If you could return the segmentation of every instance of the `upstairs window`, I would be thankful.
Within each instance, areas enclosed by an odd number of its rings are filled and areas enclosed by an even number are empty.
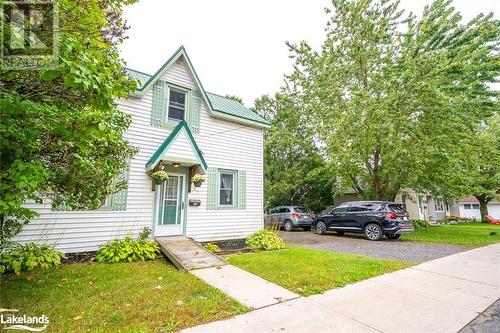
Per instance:
[[[181,121],[185,119],[186,103],[186,93],[178,90],[170,89],[169,99],[168,114],[168,121]]]

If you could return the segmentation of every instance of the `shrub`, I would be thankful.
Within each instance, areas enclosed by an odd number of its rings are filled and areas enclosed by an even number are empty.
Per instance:
[[[246,239],[246,245],[253,249],[263,249],[267,251],[272,250],[277,250],[285,248],[285,243],[277,234],[270,230],[265,229],[255,233]]]
[[[431,225],[425,220],[412,220],[413,227],[416,229],[423,228],[427,229],[431,227]]]
[[[208,243],[204,244],[204,248],[205,248],[209,251],[215,253],[221,252],[221,250],[217,244],[213,243],[209,242],[211,243]]]
[[[140,260],[154,260],[159,252],[159,247],[156,242],[143,239],[136,240],[126,236],[123,240],[114,240],[100,245],[99,249],[96,255],[96,261],[99,262],[113,263],[124,262],[130,262]]]
[[[151,236],[152,232],[151,228],[147,227],[144,227],[141,233],[139,233],[139,235],[138,239],[141,240],[149,240],[150,236]]]
[[[0,257],[0,273],[12,271],[17,273],[23,271],[30,271],[37,267],[44,269],[61,264],[61,259],[66,257],[62,252],[55,250],[53,246],[47,244],[43,245],[38,245],[35,243],[31,242],[26,244],[15,244],[11,250],[1,254]]]

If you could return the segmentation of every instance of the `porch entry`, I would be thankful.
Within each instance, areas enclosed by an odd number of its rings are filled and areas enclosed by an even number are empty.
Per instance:
[[[175,174],[169,173],[169,179],[156,187],[155,199],[155,205],[156,205],[154,222],[155,220],[154,232],[155,236],[159,236],[182,235],[185,221],[184,217],[185,203],[185,194],[186,188],[185,183],[185,176],[181,174]]]

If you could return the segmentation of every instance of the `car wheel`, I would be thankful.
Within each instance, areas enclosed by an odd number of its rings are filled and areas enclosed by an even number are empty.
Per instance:
[[[326,225],[323,221],[318,221],[315,228],[317,234],[320,235],[325,235],[327,230]]]
[[[344,236],[345,233],[342,231],[337,231],[336,234],[340,236]]]
[[[292,231],[293,227],[293,225],[291,221],[287,220],[284,225],[285,231]]]
[[[301,228],[305,231],[310,231],[311,229],[311,227],[303,227]]]
[[[371,224],[366,225],[364,230],[365,234],[365,235],[369,240],[376,241],[380,240],[383,236],[383,232],[381,227],[377,224],[373,223],[369,223]]]
[[[387,238],[392,239],[397,239],[402,235],[398,234],[394,234],[392,235],[387,235]]]

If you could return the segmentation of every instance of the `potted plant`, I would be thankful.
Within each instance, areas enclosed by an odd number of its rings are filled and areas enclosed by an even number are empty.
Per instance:
[[[200,174],[196,174],[192,177],[191,181],[194,183],[195,187],[199,187],[201,186],[204,181],[205,183],[205,178]]]
[[[151,177],[154,179],[155,185],[161,185],[163,181],[165,181],[169,179],[167,172],[160,170],[161,171],[157,171],[151,174]]]

